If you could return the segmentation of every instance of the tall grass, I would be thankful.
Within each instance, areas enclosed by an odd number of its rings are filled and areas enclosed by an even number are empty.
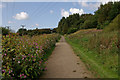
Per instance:
[[[84,60],[85,60],[87,64],[89,64],[90,67],[91,65],[90,69],[94,70],[95,74],[98,74],[99,77],[108,78],[115,77],[113,78],[117,77],[118,73],[118,46],[117,48],[118,42],[118,32],[116,31],[108,32],[104,32],[100,30],[93,29],[90,29],[86,30],[81,30],[77,32],[67,36],[66,38],[67,40],[72,46],[77,54],[78,55]],[[97,68],[95,69],[92,68]]]

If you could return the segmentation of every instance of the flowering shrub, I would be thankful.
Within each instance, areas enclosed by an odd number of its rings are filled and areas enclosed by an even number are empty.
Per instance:
[[[26,78],[28,79],[32,78],[36,78],[40,76],[42,71],[44,71],[46,68],[45,61],[47,61],[43,58],[45,54],[46,56],[47,54],[46,52],[52,48],[50,47],[53,47],[54,46],[56,42],[60,37],[58,34],[43,34],[45,35],[35,36],[31,37],[31,38],[28,36],[21,36],[23,37],[16,35],[7,35],[5,38],[3,35],[2,40],[2,61],[3,59],[2,66],[3,64],[2,69],[3,78],[18,79]]]

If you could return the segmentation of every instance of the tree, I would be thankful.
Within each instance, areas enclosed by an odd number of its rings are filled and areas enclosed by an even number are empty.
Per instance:
[[[113,31],[116,30],[120,31],[120,13],[118,16],[117,14],[117,18],[116,16],[113,21],[107,26],[105,27],[104,31],[107,32]]]
[[[16,32],[19,33],[20,36],[25,35],[27,35],[27,29],[21,28]]]
[[[2,31],[2,35],[8,35],[10,32],[10,30],[4,27],[0,27]]]
[[[103,5],[102,3],[96,12],[95,11],[95,15],[97,16],[98,25],[98,28],[102,29],[108,25],[119,13],[120,15],[120,2],[113,2],[115,3],[111,2],[109,2]]]
[[[98,23],[97,22],[95,14],[94,16],[90,16],[84,23],[81,27],[82,29],[95,28],[96,28]]]
[[[73,31],[71,30],[75,28],[76,30],[76,31],[82,28],[80,28],[81,26],[84,22],[84,21],[88,19],[88,17],[92,16],[92,14],[84,14],[80,16],[79,14],[75,14],[71,15],[68,17],[67,18],[63,17],[59,22],[57,32],[61,34],[65,34]]]

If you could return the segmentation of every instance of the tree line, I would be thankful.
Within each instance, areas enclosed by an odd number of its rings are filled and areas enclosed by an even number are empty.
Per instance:
[[[67,18],[63,17],[62,18],[59,22],[58,25],[57,32],[61,34],[69,34],[81,29],[88,29],[92,28],[103,29],[111,23],[111,22],[116,16],[120,14],[120,1],[118,2],[109,2],[103,5],[102,3],[100,6],[99,8],[98,6],[98,10],[94,12],[94,16],[93,14],[81,14],[83,15],[75,14],[71,15],[68,17]]]
[[[32,30],[28,30],[25,28],[21,28],[19,29],[18,29],[17,33],[20,35],[18,36],[27,35],[31,36],[36,35],[47,34],[56,33],[56,28],[52,29],[48,28],[49,29],[39,29],[37,28]],[[5,35],[12,34],[16,33],[12,31],[12,30],[5,27],[0,27],[1,33],[0,34]]]
[[[39,29],[37,28],[33,30],[28,30],[24,28],[20,28],[17,32],[20,36],[25,35],[31,35],[29,36],[44,34],[57,33],[55,32],[62,34],[68,34],[73,33],[81,29],[88,29],[93,28],[102,29],[109,30],[109,31],[113,29],[116,30],[118,29],[118,25],[116,25],[120,22],[118,20],[120,16],[117,15],[120,15],[120,1],[117,2],[109,2],[103,5],[104,4],[99,5],[101,6],[97,8],[99,9],[93,13],[95,14],[81,14],[83,15],[75,14],[71,15],[68,17],[67,18],[63,17],[62,18],[59,22],[58,25],[58,27],[53,29],[47,28],[49,29]],[[11,33],[15,32],[7,28],[1,27],[0,28],[1,30],[2,28],[2,34],[5,35],[9,35],[7,34]],[[114,24],[114,28],[113,26]]]
[[[49,29],[39,29],[37,28],[32,30],[28,30],[23,28],[21,28],[16,32],[19,33],[20,36],[24,35],[28,35],[31,36],[36,35],[47,34],[56,33],[56,28],[52,29],[48,28]]]

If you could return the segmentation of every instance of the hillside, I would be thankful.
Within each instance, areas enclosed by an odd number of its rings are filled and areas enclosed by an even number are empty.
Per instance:
[[[111,31],[120,30],[120,13],[119,16],[118,14],[116,18],[115,16],[115,19],[107,26],[106,27],[104,30],[105,31]]]
[[[89,70],[90,70],[94,73],[96,77],[105,78],[114,78],[118,77],[118,46],[117,48],[118,43],[118,39],[117,35],[118,35],[117,31],[111,32],[106,33],[100,30],[92,29],[84,29],[86,30],[81,30],[69,35],[66,35],[66,39],[67,41],[72,47],[74,51],[83,61],[88,66]]]

